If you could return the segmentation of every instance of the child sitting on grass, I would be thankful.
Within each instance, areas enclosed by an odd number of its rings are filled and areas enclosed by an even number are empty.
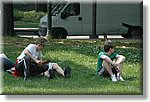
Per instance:
[[[122,55],[118,55],[120,54],[115,53],[115,45],[109,40],[105,42],[104,47],[104,52],[100,52],[98,55],[98,60],[97,64],[96,73],[98,76],[103,76],[107,74],[109,74],[111,78],[112,81],[115,82],[118,80],[123,81],[125,80],[122,77],[122,64],[125,60],[125,57]],[[115,70],[117,75],[115,75],[115,73],[113,73],[113,68],[115,68]],[[113,60],[116,59],[116,61]]]

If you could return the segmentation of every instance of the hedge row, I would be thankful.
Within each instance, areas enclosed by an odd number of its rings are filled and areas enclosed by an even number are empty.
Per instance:
[[[30,11],[26,11],[25,13],[25,11],[13,10],[14,16],[14,21],[20,21],[27,22],[31,22],[36,23],[34,22],[39,22],[40,18],[44,16],[45,15],[47,14],[43,12],[37,12],[34,10]]]

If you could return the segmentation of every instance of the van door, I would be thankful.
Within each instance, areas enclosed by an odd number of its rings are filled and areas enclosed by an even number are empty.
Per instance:
[[[67,5],[67,6],[63,11],[62,13],[61,11],[61,17],[63,13],[64,17],[62,17],[64,18],[60,17],[60,27],[62,27],[66,29],[68,33],[68,35],[77,35],[82,34],[82,18],[80,12],[80,3],[71,3]]]
[[[122,21],[121,16],[122,18],[122,13],[121,11],[122,7],[120,6],[123,6],[119,3],[106,3],[100,2],[102,3],[97,4],[97,34],[99,34],[105,32],[107,34],[117,34],[121,33],[122,25]]]
[[[81,7],[82,15],[83,19],[82,17],[83,27],[83,34],[86,35],[92,35],[92,17],[93,19],[92,12],[92,2],[87,2],[89,3],[83,3]]]

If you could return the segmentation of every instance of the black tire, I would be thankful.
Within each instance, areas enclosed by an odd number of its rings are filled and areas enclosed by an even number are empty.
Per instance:
[[[144,37],[143,36],[142,32],[143,33],[142,29],[138,27],[133,27],[135,28],[131,28],[128,30],[128,34],[129,33],[131,38],[135,38],[136,39]]]
[[[121,34],[122,37],[126,38],[130,38],[130,36],[127,32],[127,34]]]
[[[67,35],[67,32],[63,29],[55,29],[52,33],[53,38],[56,39],[66,39]]]

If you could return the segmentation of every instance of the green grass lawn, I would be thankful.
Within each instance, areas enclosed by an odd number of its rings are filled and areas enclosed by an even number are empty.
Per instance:
[[[123,76],[125,80],[126,81],[122,82],[118,81],[119,82],[114,83],[109,79],[111,78],[104,77],[106,78],[96,76],[95,72],[97,61],[97,57],[98,53],[102,47],[104,42],[101,40],[51,40],[48,44],[43,51],[43,59],[49,60],[48,59],[54,61],[52,62],[56,62],[63,68],[68,65],[72,68],[72,74],[71,78],[63,78],[58,75],[56,78],[49,80],[45,77],[40,76],[32,77],[31,78],[32,82],[28,82],[24,81],[22,77],[16,78],[12,77],[9,73],[4,72],[3,89],[3,94],[59,94],[87,94],[110,95],[116,95],[120,94],[133,95],[142,95],[143,93],[143,64],[142,66],[143,58],[143,53],[142,42],[140,41],[114,41],[117,45],[116,51],[121,54],[125,54],[126,60],[123,66]],[[4,37],[4,53],[14,62],[16,58],[21,52],[28,44],[33,42],[34,39],[29,38],[9,37]]]
[[[14,27],[17,28],[38,28],[39,26],[39,21],[38,23],[26,22],[14,21]]]

